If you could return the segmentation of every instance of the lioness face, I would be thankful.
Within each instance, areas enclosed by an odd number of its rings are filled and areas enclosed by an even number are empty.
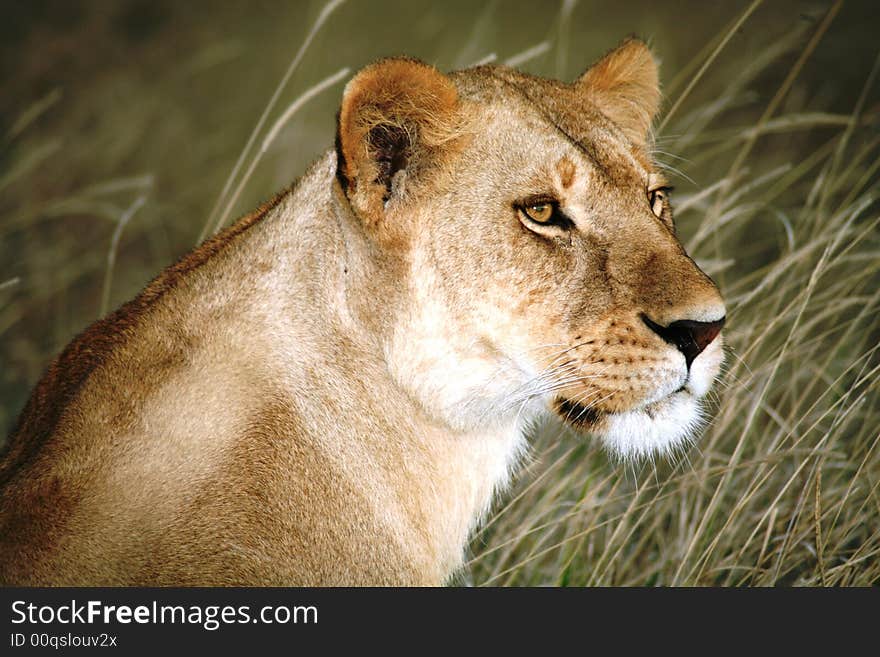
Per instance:
[[[435,169],[430,186],[409,190],[409,204],[394,186],[415,185],[399,176],[388,188],[384,220],[409,223],[411,311],[397,326],[389,350],[408,361],[401,371],[416,372],[405,381],[439,416],[460,418],[462,424],[507,413],[527,417],[549,411],[575,429],[599,435],[613,452],[626,458],[670,451],[693,435],[702,417],[701,402],[718,374],[723,358],[721,330],[726,312],[717,288],[686,254],[675,234],[667,184],[647,152],[648,131],[658,103],[656,65],[643,43],[630,42],[607,56],[571,86],[496,67],[483,67],[453,74],[458,110],[467,127]]]
[[[719,333],[726,312],[715,286],[687,255],[676,238],[664,177],[609,124],[590,116],[577,136],[565,133],[536,107],[500,85],[498,100],[481,105],[481,128],[459,161],[453,178],[473,182],[451,192],[438,203],[422,245],[441,280],[447,303],[489,360],[518,383],[509,400],[528,405],[538,400],[571,426],[599,434],[610,448],[621,455],[640,455],[671,448],[693,433],[701,418],[700,403],[719,371],[723,356]]]

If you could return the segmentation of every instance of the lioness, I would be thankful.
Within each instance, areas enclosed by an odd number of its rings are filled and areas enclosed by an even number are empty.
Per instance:
[[[442,584],[461,566],[467,539],[526,451],[526,429],[547,414],[598,437],[624,458],[667,451],[686,442],[700,422],[700,401],[719,372],[724,305],[713,282],[691,261],[676,238],[665,180],[651,158],[649,130],[659,103],[657,64],[643,42],[628,39],[570,85],[497,66],[482,66],[446,75],[414,59],[384,59],[360,71],[344,88],[335,147],[318,159],[298,183],[164,271],[140,295],[78,336],[49,367],[23,411],[0,466],[0,582],[33,585],[289,585]]]

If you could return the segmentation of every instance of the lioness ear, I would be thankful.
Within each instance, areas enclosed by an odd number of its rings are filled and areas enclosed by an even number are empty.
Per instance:
[[[406,196],[406,190],[425,176],[441,157],[444,146],[456,138],[458,131],[458,97],[451,80],[431,66],[412,59],[394,58],[382,60],[363,69],[346,86],[338,118],[337,149],[338,166],[337,175],[353,207],[367,222],[377,222],[384,216],[386,203],[398,196]]]
[[[586,94],[599,109],[618,126],[633,143],[643,148],[647,142],[651,124],[659,108],[660,98],[658,64],[648,46],[641,40],[630,37],[588,69],[575,84],[580,93]]]

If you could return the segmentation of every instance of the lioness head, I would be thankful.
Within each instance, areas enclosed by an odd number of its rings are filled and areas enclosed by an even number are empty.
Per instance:
[[[346,87],[339,118],[337,160],[339,184],[383,271],[397,281],[395,312],[382,319],[385,353],[392,375],[433,417],[463,431],[488,424],[527,420],[551,412],[574,428],[595,433],[618,455],[635,456],[668,451],[692,436],[701,418],[701,402],[719,371],[723,356],[720,335],[726,311],[716,286],[687,255],[676,236],[666,181],[650,155],[650,127],[659,105],[657,64],[641,41],[629,39],[570,84],[531,76],[501,66],[483,66],[447,75],[415,60],[385,59],[361,71]]]

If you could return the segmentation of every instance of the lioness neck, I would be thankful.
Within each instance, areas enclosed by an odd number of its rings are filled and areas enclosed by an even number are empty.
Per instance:
[[[506,486],[524,446],[522,417],[511,413],[464,425],[436,411],[409,379],[399,376],[401,362],[410,365],[416,352],[425,353],[414,330],[408,343],[401,335],[413,323],[411,294],[419,294],[419,285],[399,285],[406,276],[401,270],[421,266],[404,258],[375,260],[373,248],[334,185],[335,155],[329,152],[297,189],[296,195],[314,194],[317,189],[329,197],[314,199],[314,207],[327,210],[313,216],[279,212],[273,230],[285,235],[329,231],[321,251],[302,239],[301,251],[311,250],[315,273],[306,277],[316,288],[304,297],[320,300],[317,304],[297,307],[295,312],[327,330],[318,345],[296,352],[286,366],[300,421],[310,425],[307,433],[335,467],[334,477],[342,476],[361,493],[380,532],[392,534],[404,561],[413,561],[421,583],[441,583],[461,565],[470,534],[487,511],[496,492]],[[304,207],[304,198],[291,198],[290,207]],[[277,331],[280,349],[287,341],[284,331]],[[403,368],[418,377],[419,368]]]

